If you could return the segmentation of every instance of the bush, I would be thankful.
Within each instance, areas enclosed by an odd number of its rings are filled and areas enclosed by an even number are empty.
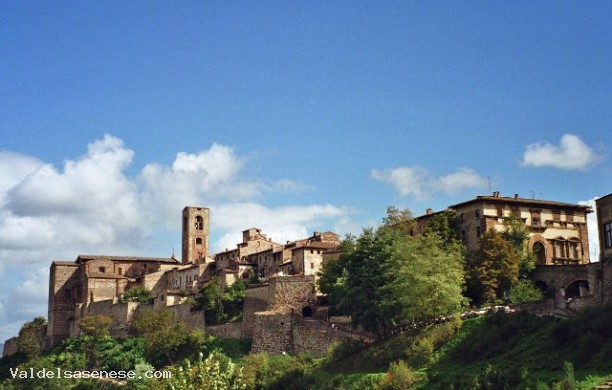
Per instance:
[[[130,302],[137,302],[147,304],[153,304],[153,297],[151,292],[143,287],[134,287],[124,292],[121,298],[121,303]]]
[[[400,390],[407,389],[418,380],[417,376],[413,372],[409,366],[405,364],[405,362],[401,360],[397,362],[391,363],[388,371],[381,382],[376,388],[380,390]]]
[[[540,289],[533,284],[530,280],[526,279],[522,279],[515,285],[510,289],[509,298],[511,303],[516,304],[520,304],[539,301],[543,299],[544,295]]]

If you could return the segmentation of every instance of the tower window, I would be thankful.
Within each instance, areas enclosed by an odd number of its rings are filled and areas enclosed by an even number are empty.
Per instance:
[[[203,218],[200,216],[196,216],[195,221],[195,226],[196,230],[203,230]]]
[[[196,245],[200,245],[201,247],[203,240],[202,242],[202,238],[198,237],[195,241]]]

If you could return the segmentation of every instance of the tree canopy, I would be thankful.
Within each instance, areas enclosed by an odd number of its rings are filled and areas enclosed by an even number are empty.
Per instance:
[[[350,315],[354,324],[375,333],[382,339],[398,328],[421,320],[428,320],[440,315],[449,314],[460,310],[465,298],[461,295],[464,282],[463,258],[460,244],[445,241],[438,233],[421,236],[412,236],[408,227],[415,226],[409,211],[391,207],[381,226],[376,229],[366,228],[359,237],[347,236],[341,246],[341,254],[338,260],[332,260],[324,264],[319,284],[321,290],[340,311]]]

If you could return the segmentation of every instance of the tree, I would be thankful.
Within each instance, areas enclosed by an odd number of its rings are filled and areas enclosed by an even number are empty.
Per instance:
[[[529,240],[530,232],[529,228],[522,219],[518,212],[513,211],[509,216],[504,218],[504,230],[501,234],[513,247],[519,258],[519,268],[520,278],[528,278],[535,268],[535,255],[528,252],[526,244]]]
[[[463,302],[461,292],[464,281],[463,274],[463,257],[459,244],[446,243],[436,234],[425,236],[412,236],[406,227],[413,222],[407,219],[410,212],[405,211],[401,212],[394,208],[389,208],[387,217],[383,220],[384,224],[377,229],[364,229],[361,235],[355,239],[349,235],[341,245],[342,252],[338,260],[333,260],[322,269],[320,285],[321,289],[342,312],[350,315],[354,324],[377,334],[380,339],[386,337],[399,327],[417,320],[426,319],[459,310]]]
[[[124,292],[121,298],[121,302],[137,302],[147,304],[153,303],[153,297],[151,291],[143,287],[136,286],[131,288]]]
[[[40,353],[43,340],[38,338],[37,328],[45,326],[47,322],[44,317],[35,317],[32,321],[24,323],[19,331],[18,350],[23,353],[30,359],[37,357]]]
[[[516,304],[520,304],[538,301],[543,299],[544,295],[542,291],[537,287],[528,279],[522,279],[517,282],[510,290],[509,295],[509,299],[511,303]]]
[[[460,241],[457,233],[459,229],[459,222],[453,210],[444,210],[432,216],[425,228],[424,235],[437,234],[444,242],[455,243]]]
[[[102,315],[90,315],[84,317],[80,320],[78,325],[81,330],[86,334],[97,338],[110,335],[109,328],[113,321],[110,317]]]
[[[185,325],[182,321],[176,319],[172,313],[164,310],[159,310],[147,309],[140,312],[133,321],[133,325],[137,332],[145,337],[146,349],[146,353],[151,362],[166,363],[173,364],[173,360],[179,348],[187,340],[187,333]]]
[[[386,263],[385,268],[387,283],[383,288],[387,310],[394,325],[402,325],[422,320],[427,322],[438,316],[451,314],[460,311],[465,302],[462,293],[464,282],[464,271],[463,258],[461,246],[457,243],[446,242],[436,235],[427,235],[414,237],[404,236],[395,243],[392,254]]]
[[[471,299],[473,303],[479,305],[486,302],[491,303],[499,302],[510,289],[519,279],[519,269],[520,257],[511,243],[504,238],[503,235],[493,230],[489,230],[480,237],[479,249],[468,257],[467,266],[467,296]]]

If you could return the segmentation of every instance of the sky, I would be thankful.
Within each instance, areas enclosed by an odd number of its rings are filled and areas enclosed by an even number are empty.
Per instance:
[[[74,260],[80,254],[98,254],[165,257],[180,252],[180,212],[185,205],[210,207],[212,252],[236,246],[244,229],[257,226],[277,243],[309,236],[314,230],[359,234],[362,228],[378,224],[389,205],[411,209],[416,216],[499,190],[504,195],[592,205],[594,199],[612,192],[612,23],[612,3],[604,1],[579,2],[369,1],[179,1],[0,1],[0,286],[0,341],[15,335],[24,322],[47,314],[49,266],[53,260]],[[597,239],[591,234],[591,254],[596,256]]]

